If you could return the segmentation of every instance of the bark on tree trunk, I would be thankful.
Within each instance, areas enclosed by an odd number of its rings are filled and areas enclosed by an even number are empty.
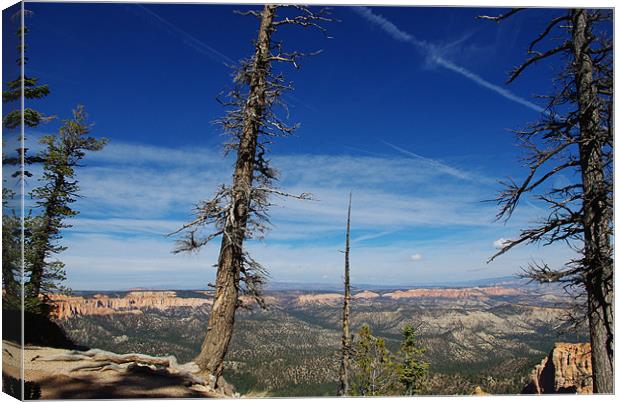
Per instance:
[[[229,213],[225,224],[218,263],[215,287],[215,296],[208,324],[206,335],[199,354],[194,360],[202,370],[201,375],[212,376],[212,386],[217,388],[217,379],[221,376],[224,359],[232,337],[236,311],[238,303],[240,274],[243,262],[243,243],[248,218],[258,136],[266,102],[267,79],[270,67],[270,53],[271,35],[273,31],[273,20],[277,6],[273,5],[265,5],[261,15],[261,20],[249,84],[249,91],[245,109],[244,125],[238,148],[232,188],[232,198]]]
[[[585,274],[590,339],[592,354],[594,393],[613,393],[613,302],[613,261],[611,257],[610,232],[609,222],[611,211],[607,204],[602,153],[602,144],[596,88],[593,82],[592,61],[587,50],[590,32],[587,10],[578,9],[571,12],[573,28],[573,49],[575,57],[576,85],[579,108],[579,121],[581,141],[579,147],[583,188],[583,217],[586,276]]]
[[[350,192],[348,210],[346,232],[345,259],[344,290],[343,318],[342,327],[343,332],[342,337],[342,351],[340,373],[340,382],[338,395],[345,396],[349,394],[350,353],[351,349],[350,322],[350,301],[351,297],[350,290],[350,262],[349,258],[350,246],[350,228],[351,206],[351,200],[352,196]]]
[[[42,287],[45,267],[45,261],[53,230],[51,221],[52,211],[52,207],[58,205],[58,199],[57,195],[61,193],[62,184],[65,180],[65,176],[57,176],[55,179],[53,194],[46,202],[46,207],[43,215],[44,223],[42,228],[37,230],[40,234],[40,238],[36,240],[34,254],[31,267],[31,271],[29,281],[26,286],[30,296],[35,298],[40,296]]]
[[[43,277],[43,273],[45,265],[45,261],[46,253],[45,249],[49,240],[49,234],[50,228],[48,215],[44,215],[45,223],[45,227],[41,230],[45,237],[45,239],[39,239],[40,244],[36,244],[37,249],[34,252],[33,262],[32,262],[30,278],[27,287],[31,297],[38,297],[41,292],[41,288]]]

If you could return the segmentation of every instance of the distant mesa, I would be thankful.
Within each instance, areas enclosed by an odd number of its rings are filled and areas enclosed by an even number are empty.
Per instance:
[[[301,295],[297,297],[297,303],[301,305],[310,304],[327,304],[342,303],[343,294],[333,293],[324,293],[322,294],[307,294]]]
[[[412,289],[401,291],[396,291],[384,294],[383,297],[387,297],[392,299],[411,298],[481,298],[503,296],[512,296],[524,294],[522,290],[514,288],[509,288],[497,286],[491,286],[489,287],[455,288],[426,288]]]
[[[526,394],[555,394],[564,393],[591,394],[593,390],[591,355],[591,348],[589,343],[565,343],[556,343],[548,356],[544,358],[540,364],[535,367],[530,375],[530,381],[523,389],[521,393]]]
[[[213,292],[201,290],[191,291],[196,297],[186,295],[180,296],[176,291],[152,290],[132,290],[123,296],[103,294],[96,294],[92,296],[84,296],[55,294],[51,296],[52,301],[55,306],[55,316],[59,319],[65,319],[78,315],[83,316],[125,314],[140,314],[149,309],[165,310],[170,308],[185,307],[198,307],[212,304]],[[417,288],[405,290],[398,290],[382,294],[369,290],[364,290],[353,295],[352,298],[360,302],[373,300],[378,298],[395,300],[413,298],[439,298],[454,299],[483,298],[522,295],[525,291],[521,289],[497,286],[488,287],[450,288]],[[316,293],[305,293],[297,294],[293,302],[299,306],[320,304],[332,306],[342,304],[343,294],[334,292]],[[280,305],[292,300],[276,293],[272,295],[267,294],[264,298],[267,305]],[[241,303],[248,308],[256,304],[253,298],[246,296],[241,296]]]
[[[376,298],[381,296],[377,293],[370,291],[366,290],[356,294],[353,297],[353,299],[371,299]]]
[[[165,310],[169,308],[180,307],[196,307],[212,303],[211,299],[199,298],[184,298],[178,297],[175,291],[133,291],[122,297],[112,297],[105,295],[97,294],[90,298],[79,296],[57,295],[52,295],[52,302],[55,306],[54,313],[55,317],[59,319],[66,319],[76,315],[102,315],[125,314],[142,314],[144,309],[152,309]]]
[[[243,295],[239,297],[240,303],[241,301],[241,306],[249,308],[256,307],[257,305],[256,299],[251,296]],[[275,297],[269,296],[263,296],[263,300],[264,302],[267,306],[271,306],[277,304],[277,300]]]

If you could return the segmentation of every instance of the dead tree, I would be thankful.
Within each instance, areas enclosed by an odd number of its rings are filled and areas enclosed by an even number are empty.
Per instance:
[[[567,61],[556,80],[557,91],[546,98],[549,103],[540,121],[516,133],[528,153],[525,159],[529,172],[524,180],[519,183],[509,180],[496,200],[501,208],[497,218],[509,218],[525,194],[533,194],[550,208],[548,217],[534,227],[522,230],[518,237],[507,242],[491,260],[520,244],[567,242],[580,256],[561,267],[551,267],[543,263],[533,263],[524,270],[524,276],[536,281],[564,283],[567,289],[572,289],[577,300],[584,300],[583,307],[588,322],[592,349],[594,393],[613,393],[613,302],[613,251],[611,243],[613,228],[613,44],[608,37],[612,31],[613,11],[601,10],[570,9],[553,18],[528,49],[529,58],[511,72],[510,83],[531,66],[556,55],[563,55]],[[560,173],[580,178],[573,182],[559,186],[550,181]],[[522,10],[517,8],[504,15],[482,18],[499,21]],[[554,43],[551,48],[538,51],[534,49],[542,43]]]
[[[248,254],[244,244],[246,240],[263,237],[269,225],[268,207],[270,194],[308,199],[309,194],[291,195],[273,188],[273,184],[277,179],[277,172],[272,168],[266,155],[268,146],[274,138],[291,134],[298,126],[288,124],[276,114],[276,107],[287,109],[281,98],[283,92],[292,89],[291,83],[285,82],[283,74],[273,71],[274,62],[282,62],[298,68],[298,60],[305,55],[299,52],[285,52],[281,43],[271,37],[284,26],[293,25],[325,31],[321,23],[330,21],[327,9],[313,10],[305,6],[296,5],[287,7],[269,4],[260,11],[248,11],[240,14],[253,16],[261,20],[253,56],[248,60],[242,61],[234,76],[235,88],[229,92],[224,104],[228,109],[226,116],[217,122],[232,139],[226,146],[227,150],[237,154],[231,186],[222,185],[212,199],[199,203],[196,209],[196,219],[178,230],[186,235],[178,241],[175,252],[196,251],[214,239],[222,236],[215,283],[215,294],[206,334],[200,352],[195,361],[201,369],[201,373],[215,388],[223,369],[223,363],[232,336],[236,310],[240,305],[240,294],[251,295],[261,307],[265,307],[261,290],[266,276],[266,270]],[[283,16],[277,14],[281,9]]]
[[[345,396],[349,394],[350,362],[351,345],[350,324],[350,302],[351,298],[350,283],[350,231],[351,205],[352,193],[350,193],[348,208],[346,230],[345,253],[344,278],[344,294],[342,326],[342,336],[340,376],[340,381],[338,395]]]

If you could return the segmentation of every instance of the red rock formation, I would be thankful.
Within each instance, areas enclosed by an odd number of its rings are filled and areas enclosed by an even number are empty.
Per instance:
[[[489,287],[455,288],[431,288],[411,289],[404,291],[397,291],[385,294],[382,296],[394,299],[407,298],[477,298],[493,296],[505,296],[522,294],[522,291],[518,289],[495,286]]]
[[[59,319],[65,319],[75,315],[99,315],[122,314],[142,314],[143,310],[151,308],[162,310],[174,307],[197,307],[212,303],[211,299],[197,298],[183,298],[177,297],[175,292],[171,291],[136,291],[128,293],[125,297],[112,297],[97,294],[91,298],[87,298],[79,296],[53,295],[52,302],[55,306],[54,313],[55,317]]]
[[[366,290],[356,294],[353,297],[353,299],[371,299],[376,298],[381,296],[377,293],[370,291]]]
[[[589,394],[593,392],[592,383],[591,350],[589,343],[556,343],[548,356],[540,364],[535,367],[530,375],[530,382],[523,388],[522,393],[529,394],[570,393]]]
[[[497,286],[491,286],[489,287],[455,288],[419,288],[386,293],[382,295],[368,290],[360,292],[353,296],[353,299],[362,300],[383,297],[394,299],[409,298],[459,298],[463,299],[470,298],[486,298],[494,296],[507,296],[524,294],[520,289]],[[342,294],[336,293],[324,293],[320,294],[305,294],[297,297],[297,304],[334,304],[342,302]]]
[[[480,386],[476,386],[473,391],[472,395],[481,396],[487,396],[492,395],[483,390]]]
[[[153,308],[163,310],[175,307],[197,307],[212,303],[212,291],[195,291],[209,296],[206,298],[186,298],[178,297],[175,291],[136,291],[128,292],[124,297],[114,297],[98,294],[90,297],[59,295],[52,295],[52,302],[56,305],[55,314],[58,319],[65,319],[77,315],[141,314],[145,309]],[[495,286],[491,287],[458,288],[450,289],[413,289],[388,293],[383,295],[367,290],[358,293],[352,297],[357,300],[370,300],[381,297],[386,297],[394,299],[407,298],[476,298],[507,295],[515,295],[523,293],[518,289]],[[296,297],[296,302],[301,305],[310,304],[324,304],[333,305],[342,303],[342,294],[336,293],[320,293],[318,294],[303,294]],[[272,296],[268,296],[264,298],[268,305],[276,305],[280,300]],[[247,306],[251,306],[255,303],[250,297],[241,296],[241,302]]]
[[[333,293],[325,293],[323,294],[309,294],[301,295],[297,297],[297,303],[302,305],[307,304],[314,304],[312,303],[321,304],[327,304],[342,303],[343,298],[343,294]]]
[[[242,307],[250,308],[254,308],[258,306],[258,303],[257,303],[255,298],[251,296],[245,295],[243,295],[239,297],[239,299]],[[272,306],[276,305],[278,301],[275,297],[269,296],[263,296],[263,300],[267,306]]]

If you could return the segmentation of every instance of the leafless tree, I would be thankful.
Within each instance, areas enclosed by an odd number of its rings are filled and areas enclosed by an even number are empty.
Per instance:
[[[343,306],[341,360],[340,373],[340,381],[338,393],[341,396],[349,395],[350,362],[351,346],[350,321],[350,303],[351,299],[350,280],[350,231],[351,209],[352,193],[350,193],[349,200],[347,218],[345,247],[344,284],[344,299]]]
[[[270,205],[270,195],[289,196],[309,200],[309,194],[291,195],[277,189],[273,185],[278,173],[271,166],[267,157],[268,145],[277,137],[290,135],[298,126],[288,124],[278,116],[277,109],[287,111],[281,97],[284,92],[292,89],[291,83],[286,82],[282,74],[273,69],[274,62],[287,63],[298,69],[299,59],[305,55],[299,51],[288,52],[283,49],[283,44],[272,37],[277,31],[288,26],[315,28],[324,33],[326,29],[320,24],[331,21],[328,9],[315,10],[302,5],[284,6],[268,4],[260,11],[248,11],[239,14],[255,16],[260,22],[253,56],[248,60],[243,60],[234,75],[234,87],[223,102],[228,109],[226,115],[217,121],[232,140],[226,144],[227,152],[235,152],[236,160],[231,186],[223,185],[218,189],[212,199],[200,202],[196,208],[196,219],[175,232],[184,232],[184,237],[178,240],[175,252],[194,252],[221,235],[221,243],[215,283],[215,294],[206,334],[200,352],[195,361],[201,369],[201,373],[216,388],[223,369],[223,363],[232,336],[236,310],[241,304],[239,296],[245,294],[252,296],[261,307],[266,307],[261,292],[267,274],[262,265],[252,258],[244,247],[245,240],[263,237],[269,225],[268,209]]]
[[[560,282],[573,291],[576,298],[585,300],[584,311],[588,321],[592,354],[594,393],[613,393],[613,304],[613,248],[611,242],[613,223],[613,51],[611,38],[613,10],[569,9],[550,20],[544,29],[530,44],[526,61],[511,72],[509,82],[513,81],[534,64],[555,56],[563,55],[565,63],[555,82],[557,88],[551,96],[545,96],[548,105],[540,121],[516,133],[527,154],[524,160],[530,171],[522,182],[506,181],[497,199],[500,209],[498,219],[510,217],[522,198],[529,192],[549,206],[549,216],[535,226],[522,230],[518,237],[505,243],[502,248],[491,260],[520,244],[566,242],[580,255],[562,267],[551,267],[544,263],[533,263],[524,269],[524,276],[540,282]],[[560,174],[579,179],[561,186],[552,180]],[[514,9],[504,15],[482,18],[499,22],[524,9]],[[543,44],[550,44],[547,49],[534,50]]]

